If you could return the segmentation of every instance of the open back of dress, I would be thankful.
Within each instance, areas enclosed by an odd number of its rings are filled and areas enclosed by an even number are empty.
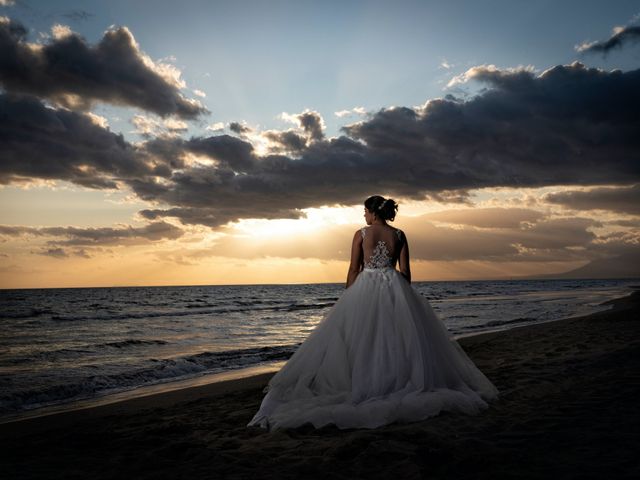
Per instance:
[[[400,229],[387,229],[367,227],[361,229],[364,264],[364,268],[394,268],[398,261],[403,242],[403,235]]]

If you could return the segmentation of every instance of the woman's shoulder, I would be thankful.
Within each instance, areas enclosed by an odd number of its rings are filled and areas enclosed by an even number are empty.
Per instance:
[[[404,233],[401,229],[393,227],[391,227],[394,232],[401,241],[404,237]]]

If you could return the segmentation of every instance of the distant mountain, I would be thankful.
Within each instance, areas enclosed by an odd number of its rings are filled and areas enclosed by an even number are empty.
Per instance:
[[[571,279],[634,278],[640,278],[640,252],[634,252],[614,257],[594,260],[583,266],[566,272],[532,277],[530,278],[553,279]]]

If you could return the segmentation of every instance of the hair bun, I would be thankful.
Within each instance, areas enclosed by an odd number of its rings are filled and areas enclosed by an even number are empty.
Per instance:
[[[374,213],[384,220],[393,221],[395,217],[398,206],[396,202],[392,199],[385,199],[383,196],[375,195],[370,197],[364,202],[365,206],[370,212]]]

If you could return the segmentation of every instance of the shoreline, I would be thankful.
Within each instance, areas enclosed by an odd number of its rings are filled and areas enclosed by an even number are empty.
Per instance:
[[[125,401],[0,424],[3,455],[0,465],[6,479],[65,478],[243,478],[280,480],[284,478],[385,478],[399,475],[404,478],[527,478],[639,478],[640,462],[636,461],[640,420],[636,400],[640,391],[640,290],[629,295],[607,302],[613,308],[586,316],[553,321],[479,334],[457,340],[469,356],[500,391],[500,397],[486,410],[474,416],[444,412],[420,422],[387,425],[376,429],[340,430],[330,425],[317,430],[309,426],[277,432],[245,427],[263,399],[263,389],[273,372],[130,399]]]
[[[73,416],[75,412],[91,409],[101,409],[96,413],[107,415],[113,412],[123,412],[145,403],[145,399],[159,405],[169,405],[173,402],[178,402],[185,398],[200,398],[204,396],[215,395],[246,386],[253,385],[254,381],[261,381],[265,383],[287,362],[285,360],[226,371],[206,374],[184,379],[178,379],[151,385],[147,385],[95,397],[40,407],[0,417],[0,429],[5,425],[34,420],[55,415]],[[612,310],[604,310],[585,315],[579,315],[563,318],[539,321],[534,324],[517,325],[485,331],[466,333],[452,336],[462,347],[483,340],[477,337],[489,336],[496,334],[505,334],[513,330],[531,327],[539,327],[549,323],[558,322],[587,317]],[[613,304],[628,297],[618,297],[602,303],[598,306]]]

